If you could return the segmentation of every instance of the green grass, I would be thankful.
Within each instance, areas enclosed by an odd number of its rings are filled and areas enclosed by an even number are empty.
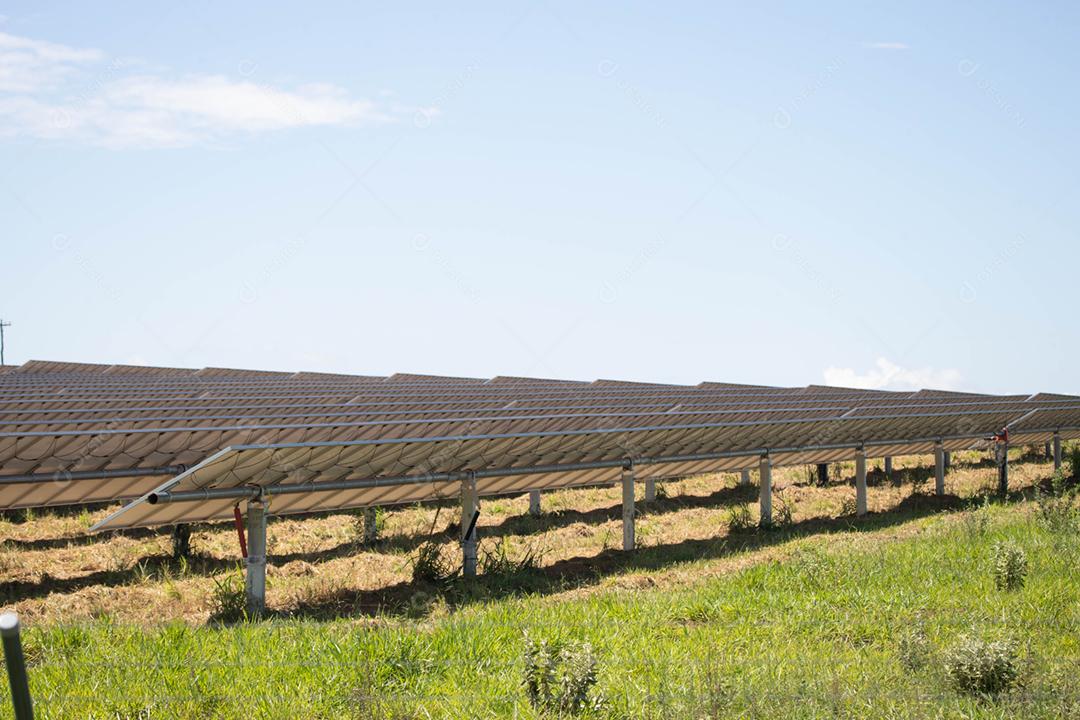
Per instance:
[[[908,718],[1080,717],[1080,580],[1075,569],[1080,543],[1075,532],[1053,532],[1036,520],[1032,503],[983,507],[978,523],[957,521],[959,513],[942,513],[871,531],[850,530],[783,540],[784,558],[681,586],[627,590],[612,581],[590,592],[467,601],[416,621],[398,616],[334,621],[273,620],[223,627],[174,624],[150,629],[103,619],[78,625],[32,627],[24,634],[38,718],[147,718],[535,717],[522,685],[525,639],[590,642],[599,659],[598,689],[606,700],[599,717]],[[951,644],[970,633],[1018,642],[1021,668],[1020,687],[996,698],[969,697],[950,687],[940,658]],[[1028,573],[1024,587],[1003,593],[994,586],[994,544],[1011,540],[1028,555]],[[926,665],[908,670],[898,657],[902,637],[921,626],[930,647]],[[709,560],[686,562],[690,574]],[[2,712],[11,713],[5,682]],[[628,576],[646,578],[649,571],[630,569]]]

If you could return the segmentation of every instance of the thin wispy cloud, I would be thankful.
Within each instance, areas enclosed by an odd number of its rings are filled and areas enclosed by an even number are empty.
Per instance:
[[[881,50],[905,50],[909,49],[909,45],[903,42],[889,41],[878,41],[874,42],[863,42],[862,45],[864,48]]]
[[[344,88],[328,83],[312,83],[289,88],[261,83],[242,75],[204,74],[170,77],[160,73],[134,75],[126,62],[109,58],[103,52],[0,33],[0,136],[77,141],[112,148],[180,147],[222,140],[232,136],[320,126],[361,127],[397,122],[422,112],[426,119],[436,114],[434,108],[407,107],[383,98],[372,100],[354,97]]]
[[[25,38],[0,32],[0,92],[27,93],[43,91],[51,88],[64,79],[71,76],[82,65],[103,59],[103,53],[94,49],[78,49],[59,44]]]
[[[853,368],[828,367],[823,373],[826,385],[855,388],[893,390],[915,390],[927,388],[946,390],[955,390],[961,381],[960,371],[953,369],[937,369],[928,367],[915,369],[905,368],[883,357],[878,357],[874,367],[864,372],[860,372]]]

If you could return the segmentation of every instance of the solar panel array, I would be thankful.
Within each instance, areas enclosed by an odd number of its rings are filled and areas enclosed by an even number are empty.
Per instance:
[[[0,371],[0,509],[138,499],[101,525],[115,528],[228,518],[243,488],[266,488],[276,515],[457,497],[465,473],[473,473],[481,495],[615,482],[629,462],[640,479],[749,468],[766,452],[777,465],[836,461],[854,457],[860,447],[872,457],[929,452],[940,442],[948,450],[962,449],[1007,427],[1014,443],[1033,443],[1080,436],[1080,398],[1060,394],[996,396],[941,391],[891,392],[816,386],[789,388],[710,382],[687,386],[604,380],[586,382],[510,377],[484,379],[397,374],[388,377],[251,371],[210,368],[198,370],[33,361]]]

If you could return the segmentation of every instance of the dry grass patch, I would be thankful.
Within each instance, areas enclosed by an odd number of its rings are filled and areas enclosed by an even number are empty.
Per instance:
[[[955,505],[932,499],[932,477],[915,492],[911,481],[927,473],[932,457],[896,457],[893,471],[905,483],[897,487],[876,475],[868,493],[869,518],[840,517],[854,499],[854,462],[831,467],[831,483],[823,488],[808,484],[807,467],[777,468],[773,480],[791,508],[791,527],[772,533],[728,534],[729,508],[746,504],[756,516],[757,487],[739,487],[737,474],[704,475],[663,483],[663,494],[653,503],[645,503],[639,490],[637,533],[642,550],[629,556],[622,553],[620,490],[616,486],[544,492],[542,516],[528,516],[528,495],[483,499],[478,531],[483,546],[505,541],[508,560],[517,561],[532,549],[542,549],[534,591],[555,596],[584,593],[609,583],[677,585],[786,556],[789,544],[804,536],[828,532],[833,543],[874,541],[920,531],[924,518]],[[78,512],[41,512],[0,520],[0,596],[5,606],[18,609],[30,623],[70,621],[108,615],[120,621],[151,624],[174,620],[197,624],[207,621],[215,578],[236,570],[240,562],[235,530],[230,523],[197,526],[192,533],[193,558],[185,563],[173,560],[168,529],[85,536],[86,528],[115,508]],[[269,523],[269,608],[287,614],[344,614],[395,611],[407,600],[412,580],[410,558],[422,541],[434,540],[448,556],[458,557],[456,526],[460,514],[453,504],[395,508],[385,513],[378,543],[364,546],[357,512],[342,512],[301,519],[275,518]],[[995,469],[976,453],[955,453],[945,489],[958,498],[971,498],[996,486]],[[1009,481],[1015,490],[1028,490],[1051,474],[1048,461],[1013,462]],[[703,560],[691,576],[681,568],[689,560]],[[858,528],[872,530],[870,534],[842,532]],[[870,462],[872,474],[881,463]]]

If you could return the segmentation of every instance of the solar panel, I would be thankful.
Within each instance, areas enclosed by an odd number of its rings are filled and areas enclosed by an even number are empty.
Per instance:
[[[490,379],[398,373],[388,377],[210,368],[192,369],[33,361],[0,374],[0,509],[143,498],[102,527],[125,527],[227,517],[244,488],[266,488],[278,514],[452,497],[461,491],[461,473],[474,473],[480,494],[614,482],[631,462],[639,479],[751,467],[766,452],[777,465],[850,459],[862,448],[881,455],[963,448],[1008,426],[1016,443],[1075,437],[1080,426],[1080,398],[1051,394],[999,396],[941,391],[897,392],[821,386],[790,388],[716,382],[680,385],[604,380],[590,382],[505,376]],[[185,493],[213,490],[230,496],[150,504],[148,492]]]
[[[320,489],[319,485],[354,479],[398,479],[384,482],[384,492],[400,493],[406,478],[440,477],[397,497],[399,502],[450,496],[459,490],[452,477],[454,473],[472,472],[480,475],[480,492],[496,490],[487,486],[521,475],[561,475],[562,486],[595,482],[597,470],[619,470],[626,458],[647,466],[646,475],[672,472],[670,465],[693,463],[700,468],[746,467],[748,459],[769,451],[777,464],[854,457],[859,447],[933,447],[938,438],[949,439],[957,449],[1004,426],[1016,415],[1008,411],[993,409],[978,413],[880,414],[844,419],[829,416],[664,425],[629,425],[534,431],[519,425],[504,433],[389,437],[365,440],[257,444],[233,446],[157,489],[190,492],[253,486],[267,488],[270,496],[282,491],[305,496],[286,505],[290,512],[308,512],[326,505],[322,493],[338,494],[337,507],[348,507],[356,503],[383,504],[392,501],[366,487]],[[192,519],[172,507],[158,507],[147,500],[106,521],[101,527],[124,527]],[[1050,422],[1061,412],[1080,419],[1080,405],[1068,411],[1051,411]],[[231,503],[218,503],[219,518],[227,517]],[[521,489],[544,485],[536,478],[521,482]],[[207,519],[208,505],[193,510],[199,519]]]

